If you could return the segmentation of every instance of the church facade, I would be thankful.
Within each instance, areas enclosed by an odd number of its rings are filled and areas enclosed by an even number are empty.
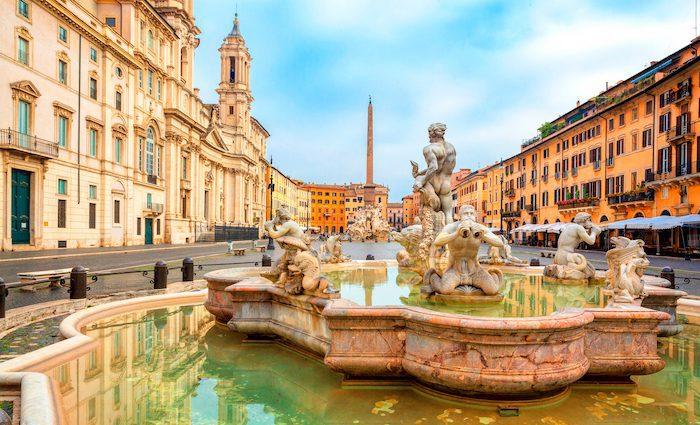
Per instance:
[[[261,228],[264,220],[267,130],[251,115],[250,69],[252,60],[236,18],[220,49],[221,65],[218,104],[204,104],[192,84],[198,32],[193,15],[193,0],[136,0],[128,2],[113,0],[0,0],[3,12],[0,21],[7,30],[0,34],[0,104],[5,114],[0,115],[0,228],[0,250],[16,250],[195,242],[219,224]]]

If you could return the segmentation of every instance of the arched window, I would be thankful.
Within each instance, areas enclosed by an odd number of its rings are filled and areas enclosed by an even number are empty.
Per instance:
[[[188,52],[186,47],[182,47],[181,51],[180,64],[180,72],[181,78],[187,79],[187,76],[184,74],[186,73],[187,57]]]
[[[668,210],[664,210],[661,214],[663,216],[671,216],[670,212]]]
[[[643,218],[644,216],[645,215],[641,212],[637,212],[634,217],[635,218]]]
[[[148,175],[154,175],[154,159],[155,139],[153,127],[149,127],[147,131],[146,148],[146,171]]]
[[[606,215],[602,215],[604,216],[601,216],[600,220],[601,224],[602,222],[606,222],[609,221],[609,220]]]
[[[153,34],[151,30],[149,30],[147,34],[147,44],[148,48],[152,50],[153,48]]]

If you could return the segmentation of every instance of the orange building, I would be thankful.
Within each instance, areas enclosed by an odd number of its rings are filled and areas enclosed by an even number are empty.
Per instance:
[[[407,195],[402,198],[403,213],[404,225],[409,226],[414,224],[415,218],[413,207],[413,195]]]
[[[310,222],[312,227],[323,233],[343,233],[347,227],[345,207],[345,203],[347,188],[341,185],[333,185],[306,183],[301,187],[310,192],[311,207]]]

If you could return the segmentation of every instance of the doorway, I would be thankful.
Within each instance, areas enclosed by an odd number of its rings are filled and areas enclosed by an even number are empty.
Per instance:
[[[154,244],[153,243],[153,219],[151,218],[145,218],[145,244],[150,245]]]
[[[31,172],[22,170],[12,169],[12,210],[11,214],[12,236],[12,244],[30,244],[30,214]]]

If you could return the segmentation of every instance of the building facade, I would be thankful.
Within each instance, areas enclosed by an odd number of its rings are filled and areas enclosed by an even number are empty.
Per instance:
[[[216,224],[261,225],[264,212],[267,132],[250,114],[252,99],[250,88],[250,57],[237,20],[221,47],[221,79],[218,104],[204,105],[192,84],[199,31],[194,22],[192,1],[169,0],[121,2],[114,0],[0,0],[4,12],[0,21],[8,30],[0,36],[0,59],[4,72],[0,74],[0,101],[7,113],[0,116],[0,184],[4,188],[0,197],[1,248],[7,250],[192,242]]]
[[[399,230],[406,226],[405,225],[404,218],[404,212],[403,203],[387,203],[387,222],[392,229]]]
[[[413,205],[413,195],[407,195],[402,198],[403,218],[405,226],[409,226],[414,224],[415,220]]]
[[[649,66],[547,124],[541,135],[523,143],[519,153],[469,175],[457,185],[457,203],[474,205],[482,222],[498,229],[502,223],[506,232],[528,223],[570,222],[577,213],[583,211],[591,213],[595,222],[604,223],[637,217],[674,216],[700,212],[700,128],[695,127],[700,116],[700,60],[697,56],[700,39],[695,39],[690,44]]]
[[[274,216],[276,209],[282,207],[286,208],[294,220],[304,227],[310,226],[310,209],[311,199],[310,192],[302,186],[303,182],[290,178],[275,167],[271,165],[268,166],[267,195],[267,207],[266,220]],[[273,190],[270,190],[270,183],[272,183]],[[270,202],[270,195],[273,197]]]
[[[309,191],[311,200],[311,228],[322,233],[343,233],[347,227],[347,223],[345,209],[346,187],[341,185],[333,185],[306,183],[302,187]]]

